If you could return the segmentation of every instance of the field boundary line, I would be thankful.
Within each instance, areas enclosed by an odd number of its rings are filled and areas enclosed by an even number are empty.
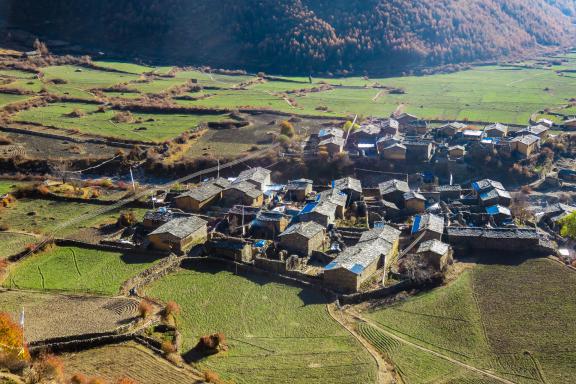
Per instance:
[[[540,365],[539,361],[528,351],[527,353],[534,365],[538,373],[538,375],[540,379],[543,384],[547,384],[547,382],[544,375],[542,367]]]
[[[359,321],[366,323],[388,336],[398,341],[418,349],[422,351],[435,356],[441,358],[454,364],[468,369],[475,372],[506,384],[517,384],[514,382],[498,376],[486,370],[478,368],[453,358],[410,341],[399,336],[389,331],[384,329],[371,321],[367,320],[357,313],[352,313],[351,316]]]

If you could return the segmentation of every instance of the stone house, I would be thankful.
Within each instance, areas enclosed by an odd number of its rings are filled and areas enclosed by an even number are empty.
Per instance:
[[[399,132],[399,130],[400,126],[398,121],[394,119],[390,118],[385,120],[380,123],[380,134],[386,136],[396,136]]]
[[[453,137],[464,130],[468,127],[468,125],[458,122],[454,122],[445,125],[438,128],[437,131],[440,136],[447,137]]]
[[[208,222],[196,216],[191,216],[182,218],[175,219],[159,227],[148,235],[148,239],[154,248],[162,250],[172,251],[177,253],[181,253],[185,252],[194,246],[205,242],[207,238],[207,226]]]
[[[533,135],[526,135],[524,136],[519,136],[514,138],[510,143],[513,151],[520,153],[523,157],[529,157],[535,153],[539,151],[540,145],[540,137]]]
[[[308,222],[313,221],[323,226],[323,227],[327,227],[335,222],[336,213],[338,206],[330,201],[324,201],[322,202],[310,203],[305,206],[298,216],[299,220],[302,222]]]
[[[465,129],[461,134],[464,141],[469,142],[476,142],[474,141],[480,142],[484,135],[484,132],[481,130]]]
[[[529,228],[483,228],[461,227],[447,227],[447,242],[456,250],[466,251],[488,250],[506,252],[513,254],[517,252],[538,253],[540,248],[540,236],[537,229]]]
[[[331,137],[324,139],[319,142],[318,147],[319,151],[324,151],[328,153],[332,157],[342,152],[345,142],[344,138],[336,137]]]
[[[444,271],[453,260],[453,249],[447,244],[435,239],[431,240],[428,240],[419,244],[416,254],[421,261],[437,271]]]
[[[320,141],[325,140],[331,138],[344,138],[344,132],[342,129],[333,127],[334,128],[331,128],[321,129],[318,134],[318,138]]]
[[[232,184],[237,184],[245,182],[249,183],[253,185],[258,189],[262,191],[266,191],[266,186],[271,185],[271,171],[267,169],[260,167],[256,167],[244,171],[239,174]]]
[[[313,187],[313,181],[308,179],[300,179],[296,180],[293,180],[288,183],[286,189],[285,198],[290,201],[297,201],[301,202],[305,201],[308,195],[312,193]]]
[[[311,221],[312,222],[302,222],[294,224],[287,228],[284,232],[279,235],[280,242],[279,243],[280,248],[287,250],[289,253],[296,254],[303,257],[309,257],[315,251],[323,250],[327,244],[325,236],[326,232],[325,227],[315,222]]]
[[[317,202],[322,202],[327,201],[336,205],[336,218],[343,219],[346,211],[348,196],[343,192],[332,189],[318,193]]]
[[[484,132],[485,137],[499,138],[506,137],[508,134],[508,126],[498,123],[496,123],[485,127]]]
[[[380,149],[379,148],[379,152],[384,159],[391,160],[405,161],[407,158],[407,148],[404,144],[396,143],[384,148]]]
[[[361,182],[357,179],[349,177],[346,177],[341,179],[335,180],[333,183],[333,189],[337,191],[345,193],[348,196],[347,205],[353,204],[351,203],[362,200],[362,195],[363,191]]]
[[[403,197],[404,199],[404,206],[407,211],[412,214],[417,213],[422,213],[425,211],[426,199],[423,195],[414,191],[410,191],[405,193]]]
[[[462,195],[462,187],[459,185],[441,185],[436,187],[435,187],[434,191],[439,193],[439,197],[441,201],[450,201],[459,200]]]
[[[483,180],[476,181],[472,183],[472,188],[477,197],[478,196],[489,191],[493,189],[496,189],[505,190],[504,186],[500,182],[489,179],[481,179]]]
[[[559,233],[561,229],[560,221],[571,213],[576,212],[576,207],[560,203],[556,203],[545,208],[543,212],[538,216],[538,224],[548,226],[552,230]]]
[[[408,113],[402,113],[393,117],[397,120],[399,124],[401,129],[406,129],[411,123],[416,121],[420,119],[419,118],[415,116]]]
[[[250,231],[253,237],[261,239],[268,239],[272,240],[274,239],[287,228],[291,218],[281,212],[271,211],[260,211],[251,223]]]
[[[504,206],[498,205],[494,205],[492,206],[487,206],[485,209],[486,213],[493,218],[495,222],[499,225],[503,223],[504,221],[509,220],[513,217],[512,216],[510,209]]]
[[[263,205],[264,201],[264,197],[263,192],[255,187],[255,185],[244,180],[243,182],[231,184],[227,189],[223,190],[222,196],[222,200],[227,206],[240,205],[258,207]]]
[[[223,258],[240,262],[251,262],[254,257],[251,243],[242,239],[229,237],[227,238],[216,238],[212,239],[206,243],[206,250],[209,255]]]
[[[406,148],[406,156],[407,160],[415,162],[420,162],[429,161],[432,156],[434,147],[432,142],[428,141],[423,141],[419,140],[415,141],[410,140],[406,140],[403,144]]]
[[[148,210],[144,215],[142,223],[144,227],[148,230],[153,230],[167,223],[176,218],[174,212],[163,207],[156,210]]]
[[[371,277],[381,268],[386,268],[390,266],[398,254],[399,231],[387,226],[387,227],[379,229],[374,229],[363,235],[364,239],[359,241],[357,245],[346,249],[324,268],[324,281],[326,285],[336,290],[343,292],[357,292],[363,283]]]
[[[428,122],[424,120],[418,119],[407,124],[405,128],[407,136],[408,135],[417,136],[421,136],[426,134],[429,130],[429,126]]]
[[[394,179],[379,184],[378,186],[380,197],[381,199],[397,204],[403,205],[404,201],[404,194],[410,191],[409,184],[405,181]]]
[[[176,207],[184,211],[197,213],[200,212],[205,208],[219,201],[222,197],[223,190],[231,184],[226,179],[217,179],[219,180],[204,183],[188,191],[181,194],[174,199],[174,203]]]
[[[445,226],[443,218],[439,216],[432,214],[425,214],[421,215],[416,215],[413,222],[411,232],[413,238],[417,238],[423,235],[422,241],[424,241],[436,239],[441,241],[444,231]]]
[[[503,189],[498,188],[494,188],[480,194],[479,197],[479,201],[482,206],[487,207],[495,205],[501,205],[506,207],[510,206],[512,198],[509,192]]]
[[[517,136],[524,136],[531,135],[536,136],[542,140],[548,139],[550,128],[544,125],[540,124],[539,125],[527,127],[517,132]]]

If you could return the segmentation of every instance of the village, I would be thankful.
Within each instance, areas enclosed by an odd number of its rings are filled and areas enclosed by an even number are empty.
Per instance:
[[[468,257],[488,252],[506,257],[506,252],[521,252],[528,256],[560,255],[569,263],[575,257],[567,239],[560,237],[561,220],[576,210],[575,206],[554,199],[545,202],[546,207],[525,217],[531,207],[526,202],[526,194],[519,190],[511,192],[500,181],[470,177],[471,181],[462,185],[451,182],[442,185],[435,175],[428,173],[404,174],[383,172],[364,181],[348,175],[323,186],[310,179],[272,180],[272,170],[255,166],[228,178],[218,176],[203,180],[177,193],[169,191],[153,197],[154,208],[146,213],[142,222],[120,235],[104,240],[109,244],[233,262],[303,281],[340,294],[352,294],[382,289],[399,281],[424,284],[441,282],[455,256]],[[456,122],[431,129],[426,122],[406,113],[396,118],[369,120],[354,129],[328,128],[308,137],[303,145],[305,152],[327,153],[330,158],[346,153],[351,157],[378,158],[401,163],[409,160],[418,164],[443,161],[462,166],[466,153],[480,147],[498,150],[520,159],[536,158],[549,137],[551,122],[543,120],[528,128],[512,130],[499,123],[486,126],[483,130],[469,128],[466,123]],[[567,190],[573,189],[574,173],[565,169],[536,183],[541,188],[547,187],[553,178]]]

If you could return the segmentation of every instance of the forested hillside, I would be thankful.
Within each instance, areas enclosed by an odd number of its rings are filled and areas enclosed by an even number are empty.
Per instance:
[[[187,63],[277,71],[310,71],[367,70],[380,72],[397,71],[413,65],[433,65],[487,60],[520,53],[539,46],[572,46],[576,33],[573,21],[576,14],[574,0],[231,0],[91,0],[85,1],[63,0],[42,1],[32,0],[8,0],[12,2],[9,18],[12,25],[33,32],[42,33],[43,37],[79,43],[91,48],[125,54],[179,60]]]

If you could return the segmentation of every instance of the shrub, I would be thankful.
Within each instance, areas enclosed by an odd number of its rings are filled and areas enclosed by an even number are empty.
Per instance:
[[[162,351],[167,355],[171,354],[176,352],[176,348],[172,342],[168,340],[166,340],[162,342],[161,347]]]
[[[176,316],[180,314],[180,307],[177,303],[173,301],[169,301],[166,305],[164,309],[164,313],[166,316],[171,315],[172,315]]]
[[[207,383],[218,384],[222,383],[218,374],[212,371],[208,370],[207,370],[205,371],[204,372],[204,379]]]
[[[130,111],[126,111],[122,112],[116,112],[113,118],[112,119],[113,122],[118,123],[131,123],[135,121],[134,117]]]
[[[88,382],[88,377],[80,373],[77,373],[73,375],[70,380],[70,384],[87,384]]]
[[[86,112],[78,108],[74,108],[74,110],[67,115],[68,117],[77,118],[84,117],[86,114]]]
[[[129,227],[134,225],[137,223],[137,219],[133,211],[125,211],[121,212],[117,222],[117,225],[124,227]]]
[[[292,138],[295,134],[295,129],[293,125],[288,121],[283,121],[280,123],[280,127],[281,135],[283,135]]]
[[[139,304],[138,310],[140,315],[142,318],[146,318],[150,316],[151,315],[153,311],[153,307],[151,303],[150,302],[146,300],[142,300]]]
[[[95,378],[91,378],[88,382],[88,384],[107,384],[107,382],[106,380],[102,378],[94,377]]]
[[[60,358],[54,355],[50,354],[45,354],[40,357],[34,364],[34,370],[41,379],[48,380],[52,380],[58,383],[64,381],[64,365]]]

